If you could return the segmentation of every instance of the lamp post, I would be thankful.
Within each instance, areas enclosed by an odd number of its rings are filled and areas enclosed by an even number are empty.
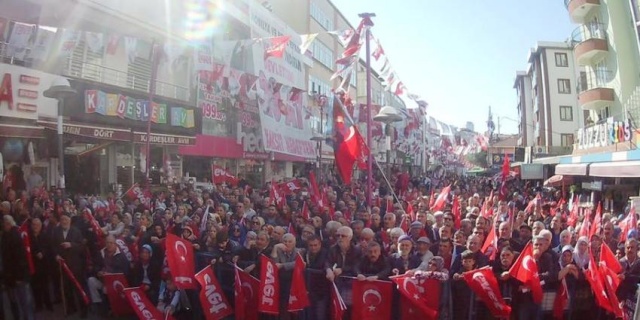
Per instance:
[[[369,147],[372,139],[371,134],[372,117],[371,111],[372,107],[371,102],[371,69],[370,54],[371,56],[370,47],[370,29],[373,25],[371,18],[376,16],[375,13],[362,13],[358,16],[362,18],[366,26],[365,44],[366,52],[366,93],[367,115],[366,119],[367,129],[367,138],[366,142]],[[372,186],[373,178],[372,174],[373,166],[372,167],[373,159],[370,151],[367,158],[367,186],[366,191],[367,207],[371,208],[372,204]]]
[[[317,171],[318,171],[316,175],[318,179],[322,182],[322,143],[325,139],[324,129],[323,125],[324,119],[324,105],[327,101],[327,97],[325,95],[321,95],[314,92],[312,93],[315,104],[320,107],[320,115],[319,132],[314,135],[311,140],[316,142],[318,151],[317,164]]]
[[[389,171],[388,174],[390,174],[389,164],[390,162],[390,156],[391,134],[391,123],[402,121],[403,118],[399,114],[396,108],[389,106],[382,107],[377,115],[373,117],[374,121],[380,122],[385,124],[386,140],[385,146],[386,152],[386,157],[387,167]]]
[[[48,89],[43,92],[43,95],[48,98],[56,99],[58,101],[57,106],[57,129],[58,151],[58,173],[59,177],[58,182],[58,187],[62,192],[62,198],[66,198],[65,191],[66,187],[65,182],[64,155],[63,126],[63,112],[65,99],[70,98],[76,95],[77,91],[69,85],[69,82],[63,78],[56,78]]]

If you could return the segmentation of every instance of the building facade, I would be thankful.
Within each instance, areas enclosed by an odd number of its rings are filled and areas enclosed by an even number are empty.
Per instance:
[[[552,155],[570,154],[575,138],[575,132],[584,122],[584,115],[578,104],[578,100],[575,90],[577,81],[578,69],[573,59],[573,52],[571,46],[563,42],[540,42],[529,53],[527,71],[517,71],[514,86],[516,90],[518,101],[519,125],[521,137],[518,145],[532,148],[533,157],[542,157]]]

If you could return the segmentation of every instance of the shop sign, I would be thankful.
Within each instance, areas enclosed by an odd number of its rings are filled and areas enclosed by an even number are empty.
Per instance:
[[[98,90],[85,90],[85,113],[90,114],[96,113],[101,115],[117,117],[123,119],[128,119],[145,122],[150,121],[157,124],[169,124],[176,127],[192,128],[195,126],[194,117],[194,110],[190,110],[182,107],[169,107],[165,104],[151,103],[147,100],[143,99],[137,99],[123,95],[106,93]],[[170,121],[167,120],[170,116]]]
[[[109,140],[124,141],[131,141],[131,135],[130,131],[115,129],[96,127],[81,126],[77,125],[69,124],[63,124],[63,133],[68,134],[92,138]],[[41,125],[50,129],[56,130],[58,125],[54,122],[40,122]]]
[[[602,181],[595,181],[591,182],[583,182],[582,185],[582,189],[596,191],[602,191],[603,184]]]
[[[18,66],[6,64],[0,64],[0,117],[7,117],[29,119],[36,120],[39,115],[53,118],[57,117],[57,100],[45,97],[41,94],[57,79],[66,79],[62,77]]]
[[[261,135],[254,132],[243,130],[243,126],[241,122],[237,123],[238,126],[236,143],[239,145],[242,145],[242,149],[243,153],[242,157],[252,159],[267,159],[269,154],[265,151]]]
[[[540,180],[544,178],[544,166],[541,164],[522,164],[521,166],[521,170],[520,172],[522,181],[523,180]]]
[[[168,145],[195,145],[195,137],[179,136],[175,136],[160,134],[151,133],[149,139],[151,144]],[[147,143],[147,134],[140,132],[134,132],[134,143]]]
[[[622,121],[614,121],[613,118],[608,118],[606,122],[601,123],[585,128],[581,128],[577,131],[575,149],[585,149],[608,146],[618,143],[631,141],[633,134],[632,126],[629,119]]]

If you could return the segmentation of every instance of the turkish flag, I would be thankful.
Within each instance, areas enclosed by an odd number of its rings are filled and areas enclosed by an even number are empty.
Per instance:
[[[497,247],[497,238],[495,228],[496,228],[495,224],[493,225],[492,225],[488,235],[487,236],[481,249],[482,253],[488,254],[489,248],[492,248],[492,251],[490,253],[490,260],[494,260],[496,255]]]
[[[347,308],[334,282],[333,284],[332,282],[331,297],[332,310],[331,317],[332,320],[342,320],[345,312]]]
[[[618,260],[613,253],[606,243],[602,243],[601,246],[600,263],[605,265],[607,268],[611,269],[614,273],[619,274],[623,272],[624,270]]]
[[[511,307],[505,303],[501,295],[497,280],[494,275],[490,267],[485,267],[483,268],[474,270],[463,273],[463,278],[471,289],[486,305],[494,316],[500,318],[510,318]]]
[[[417,306],[410,299],[403,295],[402,294],[400,298],[401,314],[401,319],[406,320],[415,320],[436,319],[427,315]]]
[[[620,283],[619,279],[616,272],[606,266],[602,265],[599,268],[601,279],[603,280],[604,286],[609,297],[609,301],[613,309],[613,313],[614,313],[617,319],[623,318],[623,312],[616,294],[616,291]]]
[[[575,228],[578,218],[578,212],[579,208],[578,203],[578,197],[575,197],[575,200],[572,206],[571,211],[569,217],[567,221],[568,225],[569,225]]]
[[[400,276],[390,278],[397,286],[400,293],[414,309],[418,309],[420,314],[429,319],[437,319],[439,307],[441,285],[439,280],[435,279],[427,279],[423,277],[414,277],[406,275],[400,275]],[[406,312],[411,315],[415,312]]]
[[[585,236],[585,237],[589,238],[590,228],[591,225],[590,218],[592,210],[588,208],[584,208],[584,218],[581,226],[579,232],[579,237]]]
[[[32,276],[35,272],[35,267],[31,251],[30,234],[29,226],[31,221],[27,220],[18,228],[19,233],[21,237],[23,246],[26,252],[26,256],[30,273]]]
[[[306,199],[303,203],[301,211],[301,215],[307,222],[310,218],[310,214],[308,206]]]
[[[255,294],[259,292],[260,281],[237,267],[235,269],[235,281],[234,285],[235,297],[235,315],[237,319],[258,320],[259,315],[258,310],[258,296]]]
[[[305,275],[304,277],[305,269],[305,264],[300,254],[298,254],[295,261],[295,265],[293,271],[289,300],[288,309],[286,309],[290,312],[296,312],[308,307],[310,303],[306,286]]]
[[[192,245],[190,242],[175,235],[168,233],[166,237],[166,254],[168,265],[174,280],[174,282],[179,289],[196,289],[198,288],[194,280],[195,268],[195,258]]]
[[[637,228],[637,219],[634,205],[632,205],[629,212],[627,217],[619,224],[620,226],[621,231],[620,236],[620,242],[625,242],[630,231],[638,229]]]
[[[430,209],[432,211],[438,211],[443,209],[446,203],[446,200],[449,194],[451,189],[451,185],[450,185],[442,189],[441,191],[438,195],[438,196],[433,205]]]
[[[390,319],[391,315],[392,287],[392,283],[387,281],[360,281],[354,280],[352,286],[353,299],[352,314],[352,319],[356,319],[385,320]]]
[[[539,304],[542,302],[543,294],[542,287],[539,279],[537,263],[533,257],[533,247],[530,241],[523,250],[516,261],[514,262],[509,271],[510,276],[517,279],[522,282],[531,289],[532,296],[535,303]]]
[[[113,274],[113,273],[105,273],[102,279],[109,301],[110,309],[115,316],[124,316],[133,314],[133,310],[130,305],[124,292],[124,289],[130,287],[124,274],[120,273]]]
[[[199,297],[206,320],[217,320],[222,319],[234,313],[215,275],[211,266],[207,266],[196,274],[195,277],[201,287]]]
[[[435,189],[431,188],[431,193],[429,199],[429,208],[433,207],[435,203],[435,197],[434,190]]]
[[[559,287],[557,291],[556,296],[554,300],[553,311],[553,318],[556,319],[560,319],[560,320],[564,319],[564,311],[567,307],[569,302],[568,291],[565,278],[563,278]]]
[[[460,229],[461,221],[462,217],[460,204],[457,196],[454,196],[452,207],[452,213],[454,216],[455,221],[454,222],[454,227],[457,231],[458,230]]]
[[[278,186],[272,178],[272,180],[270,190],[270,196],[272,203],[273,204],[277,206],[278,208],[282,208],[285,201],[285,200],[278,187]]]
[[[502,181],[505,182],[510,173],[510,160],[508,155],[506,153],[504,156],[504,161],[503,161],[501,173],[502,173]]]
[[[84,216],[90,223],[91,228],[98,239],[101,239],[104,235],[97,220],[96,220],[91,211],[87,208],[85,208],[83,212]]]
[[[264,255],[261,255],[261,272],[259,290],[258,312],[261,312],[271,314],[279,314],[280,292],[279,271],[275,263],[271,259]]]
[[[153,305],[146,296],[143,290],[139,286],[134,288],[126,288],[123,290],[128,300],[130,305],[135,312],[139,319],[159,319],[172,320],[175,318],[169,314],[164,314]]]
[[[265,61],[270,57],[278,58],[282,58],[284,54],[286,47],[292,37],[287,35],[283,36],[275,37],[267,39],[268,47],[265,48],[264,59]]]
[[[593,293],[596,299],[596,303],[602,308],[610,312],[614,312],[613,308],[611,305],[609,297],[606,292],[605,287],[596,263],[591,253],[589,266],[585,272],[585,277],[590,284]]]
[[[599,233],[601,227],[602,213],[602,208],[601,203],[599,203],[596,212],[594,219],[590,227],[589,236],[589,240],[594,235]]]

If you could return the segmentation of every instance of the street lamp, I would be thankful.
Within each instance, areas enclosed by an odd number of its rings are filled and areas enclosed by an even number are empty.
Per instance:
[[[324,121],[324,106],[327,101],[327,95],[319,94],[314,91],[310,95],[314,102],[316,106],[320,107],[320,118],[319,129],[310,140],[315,141],[317,144],[318,153],[317,162],[317,178],[322,180],[322,142],[326,140],[324,133],[323,123]]]
[[[76,95],[77,91],[69,85],[68,80],[57,76],[48,89],[43,92],[43,95],[48,98],[56,99],[58,101],[57,106],[57,127],[58,149],[58,175],[59,173],[58,186],[62,192],[63,200],[65,197],[65,183],[64,160],[63,122],[63,111],[65,99],[70,98]]]
[[[389,163],[390,163],[391,135],[391,128],[390,124],[393,123],[398,122],[403,120],[403,117],[399,114],[397,109],[391,106],[385,106],[380,109],[378,114],[373,117],[373,121],[381,122],[385,124],[386,139],[385,144],[386,154],[386,158],[387,166],[389,170],[388,174],[390,174]]]

